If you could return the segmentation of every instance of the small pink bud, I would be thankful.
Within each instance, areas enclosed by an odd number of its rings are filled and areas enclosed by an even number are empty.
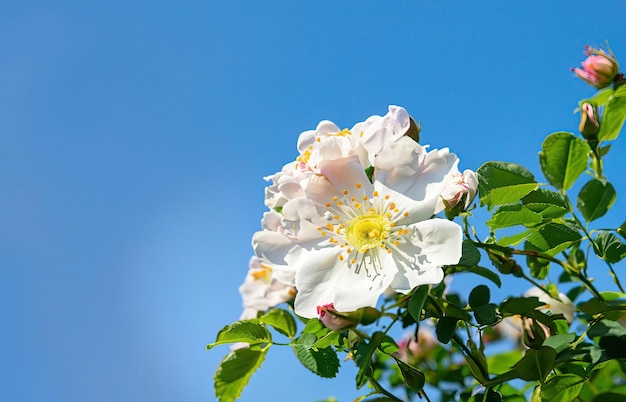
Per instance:
[[[595,109],[590,103],[586,102],[581,106],[579,130],[583,136],[587,139],[595,137],[599,130],[599,123],[597,114]]]
[[[466,210],[471,204],[476,195],[478,186],[478,179],[476,173],[468,169],[461,173],[459,172],[450,176],[445,184],[441,193],[441,198],[445,210],[449,212],[454,212],[453,215]]]
[[[612,52],[610,54],[601,49],[595,49],[587,46],[585,52],[589,56],[581,64],[583,68],[574,68],[572,69],[577,77],[582,79],[590,85],[598,89],[604,88],[610,85],[619,71],[619,65]]]
[[[317,310],[319,319],[327,328],[335,331],[347,329],[355,327],[358,322],[358,319],[355,319],[348,314],[350,313],[340,313],[335,310],[333,303],[329,303],[321,306],[317,306]]]

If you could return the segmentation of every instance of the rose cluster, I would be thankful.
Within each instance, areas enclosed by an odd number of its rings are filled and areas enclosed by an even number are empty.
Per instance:
[[[341,129],[330,121],[321,121],[315,129],[301,133],[297,141],[298,157],[272,176],[266,177],[265,203],[268,208],[262,219],[262,229],[253,235],[252,244],[254,252],[245,281],[240,289],[245,307],[241,319],[255,318],[258,313],[278,304],[293,300],[295,313],[306,318],[321,316],[332,318],[336,312],[352,312],[365,307],[375,307],[381,295],[389,290],[405,294],[420,285],[440,283],[444,275],[443,266],[458,263],[461,256],[462,228],[451,220],[451,212],[458,213],[469,207],[475,195],[478,182],[476,174],[469,170],[459,171],[459,158],[446,148],[430,150],[417,142],[420,129],[404,108],[391,105],[385,116],[373,116],[349,129]],[[439,212],[445,212],[449,219],[436,217]]]

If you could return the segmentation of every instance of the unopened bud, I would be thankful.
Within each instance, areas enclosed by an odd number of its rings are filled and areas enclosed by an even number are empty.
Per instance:
[[[599,123],[597,114],[595,109],[590,103],[586,102],[581,106],[580,115],[580,119],[579,130],[583,136],[587,139],[595,137],[599,130]]]
[[[601,49],[597,49],[586,46],[585,53],[589,56],[581,64],[583,68],[573,68],[575,75],[597,89],[601,89],[609,86],[619,71],[619,65],[612,52],[608,53]]]
[[[342,330],[355,327],[358,322],[357,320],[353,320],[349,317],[343,314],[336,311],[334,307],[333,303],[332,303],[316,307],[317,309],[319,319],[328,329],[335,330]]]
[[[367,307],[361,308],[355,311],[347,312],[338,312],[335,308],[333,303],[329,303],[321,306],[317,306],[318,317],[321,322],[329,329],[337,331],[356,327],[359,324],[368,325],[380,318],[381,313],[376,309],[372,307]]]
[[[447,216],[455,216],[464,211],[470,206],[476,195],[478,186],[478,179],[476,173],[468,169],[462,173],[458,172],[449,176],[444,184],[441,194],[441,202],[443,205],[438,206],[438,210],[444,209]]]

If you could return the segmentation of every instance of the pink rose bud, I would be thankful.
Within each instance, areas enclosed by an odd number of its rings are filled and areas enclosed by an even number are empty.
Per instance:
[[[468,169],[461,173],[459,172],[451,176],[444,185],[443,189],[441,193],[441,197],[445,210],[452,210],[456,209],[465,210],[470,206],[477,193],[478,181],[476,173]]]
[[[597,89],[601,89],[610,85],[619,71],[619,65],[612,52],[610,54],[601,49],[596,49],[586,46],[585,53],[589,56],[581,64],[583,68],[576,68],[572,69],[576,76],[580,78]]]
[[[594,137],[598,133],[599,129],[599,123],[597,114],[595,109],[590,103],[586,102],[581,106],[579,130],[584,137],[588,139]]]
[[[358,317],[352,317],[345,313],[340,313],[335,310],[333,303],[329,303],[321,306],[317,306],[317,310],[319,319],[328,329],[335,330],[342,330],[355,327],[358,322]]]

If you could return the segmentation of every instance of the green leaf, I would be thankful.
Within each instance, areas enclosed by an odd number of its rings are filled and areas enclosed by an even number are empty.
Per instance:
[[[597,179],[593,179],[585,184],[578,194],[577,207],[587,222],[590,222],[604,215],[612,205],[616,198],[616,193],[612,185],[608,182],[604,183]]]
[[[405,380],[406,385],[414,391],[417,392],[421,391],[424,386],[425,382],[425,375],[421,371],[414,367],[400,360],[394,356],[392,356],[396,362]]]
[[[556,132],[548,136],[544,141],[542,146],[542,150],[539,154],[541,168],[545,176],[551,184],[560,190],[566,190],[570,188],[576,180],[585,170],[587,166],[589,157],[590,147],[585,141],[571,133],[565,132]]]
[[[501,280],[498,274],[487,268],[479,266],[475,266],[467,270],[467,272],[471,272],[484,277],[484,278],[488,279],[498,286],[499,287],[501,287]]]
[[[531,312],[545,305],[545,303],[540,301],[537,297],[511,297],[502,302],[500,306],[500,312],[507,316],[511,316],[518,315],[527,316]]]
[[[591,402],[624,402],[626,399],[626,394],[624,393],[609,392],[605,393],[599,394],[595,396],[594,397]]]
[[[390,355],[395,352],[399,351],[399,347],[393,338],[387,335],[385,335],[381,341],[378,347],[379,350],[384,353]]]
[[[256,344],[269,343],[272,341],[271,334],[264,325],[248,321],[238,321],[224,327],[218,334],[215,342],[207,345],[207,350],[217,345],[242,342],[252,345]]]
[[[276,330],[291,339],[295,337],[297,329],[295,320],[291,314],[287,311],[283,309],[277,308],[273,308],[259,318],[258,320],[263,323],[272,326]]]
[[[462,247],[462,256],[458,264],[459,265],[467,266],[471,267],[476,265],[480,262],[481,256],[479,251],[472,241],[468,240],[463,240]]]
[[[568,206],[566,201],[560,193],[543,188],[539,188],[526,195],[522,200],[523,205],[538,204],[548,204],[557,207],[562,208],[567,210]]]
[[[545,377],[553,368],[556,358],[556,351],[550,347],[546,346],[542,346],[538,349],[528,349],[525,353],[524,357],[514,366],[513,370],[518,377],[527,381],[542,381]]]
[[[307,321],[302,331],[302,334],[312,334],[319,338],[320,338],[332,331],[325,327],[323,323],[317,318],[312,318]]]
[[[478,324],[483,325],[494,325],[499,322],[501,317],[495,304],[491,303],[489,304],[481,305],[473,309],[474,315]]]
[[[214,387],[216,396],[220,402],[232,402],[239,397],[243,389],[248,383],[250,377],[261,365],[264,359],[268,349],[258,350],[246,348],[242,348],[231,352],[222,360],[214,375]]]
[[[573,243],[579,241],[582,237],[579,232],[565,225],[553,222],[545,225],[528,236],[526,240],[536,247],[540,251],[553,255],[564,250]]]
[[[597,152],[600,158],[601,158],[607,155],[611,147],[611,144],[608,144],[608,145],[600,147],[597,150]]]
[[[590,328],[588,334],[589,338],[593,338],[605,336],[612,336],[626,338],[626,326],[618,322],[606,320],[602,320],[597,324]]]
[[[579,394],[585,384],[585,379],[573,374],[566,374],[564,375],[558,375],[551,378],[543,385],[541,387],[542,401],[550,402],[557,401],[574,401]]]
[[[612,98],[608,102],[605,107],[602,115],[600,127],[597,137],[599,141],[609,141],[614,140],[618,137],[626,118],[626,87],[620,86],[614,93]]]
[[[504,247],[514,246],[519,244],[529,236],[529,235],[535,231],[533,229],[529,229],[519,233],[508,236],[503,236],[497,240],[497,244]]]
[[[540,214],[543,220],[550,220],[559,218],[565,215],[569,209],[546,203],[530,203],[525,205],[525,207],[533,212]],[[525,226],[530,226],[529,224]]]
[[[550,265],[550,261],[544,258],[540,258],[530,255],[526,255],[526,262],[530,270],[531,276],[537,279],[545,279],[549,273]],[[524,251],[541,251],[531,243],[527,241],[524,245]]]
[[[614,91],[611,87],[608,87],[603,89],[596,92],[591,98],[587,99],[583,99],[578,103],[581,108],[583,103],[589,103],[593,105],[593,106],[597,108],[604,105],[613,97]]]
[[[479,196],[481,203],[487,205],[490,211],[494,206],[518,203],[520,199],[538,187],[536,182],[532,173],[522,166],[511,163],[490,161],[484,164],[476,171],[479,178]]]
[[[564,216],[568,211],[568,205],[561,193],[541,188],[540,188],[525,196],[522,200],[523,205],[532,211],[541,215],[544,220],[549,219],[554,219]]]
[[[487,286],[483,285],[478,285],[470,291],[469,299],[469,303],[470,307],[475,308],[484,305],[488,304],[490,300],[490,290]]]
[[[339,338],[341,334],[341,333],[336,331],[332,331],[316,340],[312,345],[309,345],[313,348],[316,349],[329,347],[335,343]]]
[[[601,258],[610,263],[617,263],[626,257],[626,245],[619,240],[619,238],[609,231],[600,231],[593,240],[597,247],[596,254]]]
[[[419,286],[410,298],[408,302],[408,311],[412,318],[418,323],[421,319],[421,312],[428,295],[429,290],[429,286]]]
[[[443,317],[438,320],[436,328],[436,334],[439,341],[444,344],[447,344],[453,336],[456,328],[456,325],[459,319],[454,317]]]
[[[551,336],[546,339],[543,344],[544,346],[548,346],[556,350],[557,354],[563,350],[567,349],[570,345],[576,338],[576,334],[572,333],[567,333],[565,334],[559,334]]]
[[[465,353],[464,354],[465,359],[469,369],[476,380],[482,384],[484,384],[489,380],[489,376],[487,362],[486,358],[484,354],[471,339],[467,339],[466,344],[470,351],[469,355]]]
[[[486,394],[483,392],[472,395],[466,402],[502,402],[502,394],[492,389],[487,389]]]
[[[365,384],[367,377],[371,375],[371,360],[374,353],[384,339],[386,335],[382,332],[377,331],[372,334],[369,343],[359,342],[356,349],[355,362],[359,368],[356,377],[357,388],[361,387]]]
[[[509,384],[504,384],[499,388],[499,392],[504,396],[503,401],[508,402],[528,402],[522,390],[518,390]]]
[[[498,354],[488,357],[488,365],[490,373],[496,374],[497,375],[502,374],[510,370],[522,357],[522,351],[515,349],[510,351]]]
[[[600,347],[604,350],[608,357],[612,359],[622,359],[626,358],[626,340],[622,337],[611,335],[601,337],[598,343]]]
[[[299,343],[292,344],[292,348],[300,361],[307,369],[321,377],[328,378],[333,378],[337,374],[339,367],[339,360],[335,351],[331,347],[315,349],[309,345],[311,339],[305,339],[303,344]]]
[[[523,205],[518,204],[514,205],[507,205],[499,208],[486,223],[490,227],[494,229],[509,227],[519,225],[523,225],[527,227],[532,227],[542,222],[543,218],[542,214],[535,212]]]

